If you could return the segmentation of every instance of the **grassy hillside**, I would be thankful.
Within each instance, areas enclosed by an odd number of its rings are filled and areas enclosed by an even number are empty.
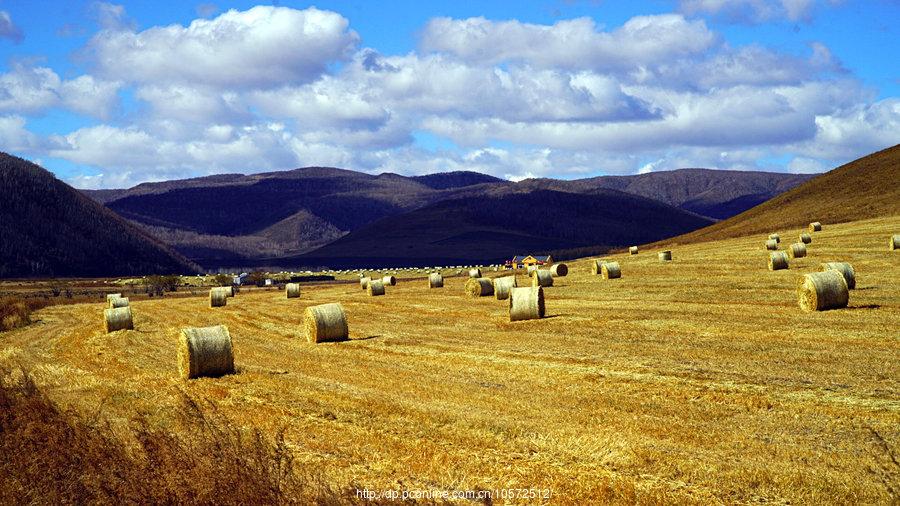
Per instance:
[[[408,213],[383,219],[298,258],[270,261],[270,265],[349,266],[498,262],[524,252],[541,252],[590,246],[601,248],[646,242],[679,234],[709,224],[710,220],[649,199],[610,190],[600,191],[592,195],[545,190],[487,187],[465,197],[442,201]]]
[[[804,226],[813,221],[820,221],[827,227],[833,224],[865,219],[900,215],[900,144],[861,158],[821,175],[789,191],[732,218],[674,239],[678,243],[706,241],[732,237],[781,231],[789,227]]]
[[[195,271],[197,267],[110,211],[54,177],[49,171],[22,159],[0,152],[0,238],[0,277],[106,276],[117,275],[142,275],[156,273],[186,273]]]
[[[900,252],[886,251],[886,237],[900,228],[900,217],[829,226],[815,237],[807,258],[793,261],[789,271],[768,272],[765,252],[753,237],[675,247],[673,263],[659,264],[654,250],[608,257],[622,264],[622,279],[608,281],[589,274],[588,259],[570,263],[570,275],[546,290],[547,319],[509,323],[505,301],[464,297],[464,277],[447,278],[444,289],[427,289],[425,278],[403,278],[382,297],[369,297],[354,284],[303,285],[300,299],[286,299],[281,290],[241,292],[224,307],[211,310],[205,297],[134,301],[135,330],[103,335],[99,325],[102,303],[48,307],[34,313],[40,324],[0,334],[0,366],[32,371],[36,385],[61,407],[131,442],[129,428],[141,428],[187,441],[203,435],[202,427],[178,423],[189,415],[277,442],[299,468],[318,472],[316,484],[342,490],[348,486],[378,490],[490,490],[516,488],[550,489],[553,504],[895,504],[900,434],[900,344],[894,331],[900,318]],[[237,375],[186,382],[177,378],[176,335],[182,327],[227,324],[234,344]],[[795,291],[797,277],[832,259],[852,262],[859,280],[848,309],[817,313],[800,312]],[[306,342],[301,321],[306,306],[340,301],[348,315],[351,341],[316,345]],[[183,465],[185,475],[216,468],[242,446],[230,444],[218,452],[202,444]],[[78,469],[79,483],[110,483],[109,474],[86,461]],[[28,484],[29,466],[13,467],[11,478]],[[54,447],[63,455],[84,455],[76,448]],[[45,465],[38,476],[62,475]],[[186,396],[198,407],[185,410]]]

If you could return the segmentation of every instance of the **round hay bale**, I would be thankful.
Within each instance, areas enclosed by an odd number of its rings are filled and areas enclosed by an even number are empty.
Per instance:
[[[130,306],[129,299],[121,297],[120,298],[112,299],[110,302],[110,308],[117,308],[126,307]]]
[[[371,277],[364,277],[360,278],[360,286],[362,290],[367,290],[368,286],[371,281]]]
[[[129,330],[133,330],[133,321],[132,312],[130,306],[115,308],[109,308],[104,310],[104,328],[106,333],[127,329]]]
[[[545,315],[545,307],[543,291],[542,287],[537,286],[530,287],[512,288],[510,292],[509,301],[509,317],[510,321],[517,321],[543,318]]]
[[[195,328],[185,328],[181,330],[178,349],[178,366],[180,376],[185,379],[191,379],[201,377],[217,377],[234,373],[234,359],[231,335],[225,325]]]
[[[505,300],[509,298],[511,289],[517,287],[516,275],[506,276],[493,279],[493,287],[495,298],[498,300]]]
[[[798,290],[799,306],[803,311],[821,311],[846,307],[849,301],[849,291],[846,281],[839,271],[831,270],[827,271],[809,274],[800,279]]]
[[[122,297],[122,293],[113,293],[111,294],[107,294],[106,298],[107,302],[107,306],[111,308],[112,307],[112,300],[117,299]]]
[[[300,298],[300,283],[289,283],[285,285],[285,290],[286,298]]]
[[[385,288],[384,283],[380,280],[376,279],[372,280],[368,283],[367,291],[368,295],[373,296],[380,296],[385,294]]]
[[[658,253],[658,257],[660,262],[665,262],[672,261],[672,253],[670,250],[666,250]]]
[[[563,277],[567,276],[568,270],[568,266],[564,263],[559,263],[553,265],[550,269],[551,274],[555,277]]]
[[[768,239],[776,241],[776,243],[780,243],[780,236],[776,233],[774,233],[769,235]]]
[[[773,251],[778,249],[778,242],[773,239],[770,239],[766,241],[765,245],[767,250],[771,250]]]
[[[386,285],[395,286],[397,282],[396,277],[392,275],[387,275],[389,276],[384,276],[382,279],[382,283]]]
[[[889,245],[889,249],[893,251],[893,250],[897,250],[900,249],[900,235],[893,235],[890,240]]]
[[[532,282],[532,286],[549,287],[553,286],[553,277],[552,273],[548,270],[536,270],[531,273]]]
[[[481,278],[482,276],[481,270],[477,268],[473,268],[469,270],[468,275],[471,278]]]
[[[441,274],[436,272],[429,274],[429,288],[442,288],[444,285],[443,278]]]
[[[773,271],[778,270],[789,269],[788,258],[787,253],[781,251],[770,253],[768,263],[768,268]]]
[[[605,260],[599,259],[600,260],[596,260],[591,263],[591,272],[593,275],[597,275],[601,274],[602,270],[602,266],[605,262]]]
[[[792,243],[787,251],[790,258],[801,258],[806,256],[807,252],[805,244],[801,242],[801,243]]]
[[[217,287],[225,293],[226,297],[234,297],[234,293],[235,293],[232,285],[228,285],[230,286]]]
[[[810,232],[814,232],[821,231],[822,229],[822,224],[819,222],[813,222],[809,224],[809,230]]]
[[[313,306],[307,308],[305,314],[305,326],[308,341],[314,343],[329,341],[336,341],[347,340],[349,337],[348,325],[345,313],[342,307],[339,303],[330,303],[321,305]]]
[[[218,287],[215,287],[210,289],[209,299],[210,307],[222,307],[226,305],[227,295],[225,291]]]
[[[802,233],[801,233],[799,237],[801,242],[805,244],[810,244],[812,241],[811,235],[808,233],[804,232]]]
[[[830,262],[821,264],[822,271],[836,271],[840,272],[845,280],[848,289],[855,289],[856,285],[855,275],[855,271],[851,264],[844,262]]]
[[[638,246],[631,246],[629,249],[629,254],[632,255],[637,255],[639,250],[638,251]]]
[[[494,291],[492,280],[489,278],[470,278],[465,284],[464,289],[467,296],[472,297],[480,297],[493,295]]]
[[[618,262],[605,262],[602,267],[602,279],[612,279],[621,278],[621,270],[620,266]]]

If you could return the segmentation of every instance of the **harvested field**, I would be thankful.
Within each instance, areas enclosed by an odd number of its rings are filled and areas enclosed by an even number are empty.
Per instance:
[[[61,407],[123,427],[139,414],[154,428],[175,427],[183,393],[215,405],[217,414],[273,437],[284,428],[284,442],[298,465],[317,470],[326,484],[338,488],[464,490],[532,487],[552,490],[550,502],[567,504],[614,503],[893,503],[900,492],[900,345],[900,255],[885,249],[885,238],[900,228],[900,217],[825,226],[803,257],[792,260],[790,270],[768,271],[758,236],[678,246],[675,264],[659,263],[656,250],[606,256],[628,272],[613,285],[589,273],[589,259],[568,262],[570,273],[545,289],[546,319],[508,322],[508,301],[466,297],[463,286],[468,276],[444,277],[445,290],[428,290],[425,275],[404,274],[387,297],[369,297],[356,283],[304,285],[301,298],[287,299],[281,291],[240,292],[225,307],[209,310],[206,296],[131,301],[135,329],[104,335],[98,323],[105,302],[48,307],[32,313],[30,326],[0,333],[0,367],[28,369],[38,387]],[[179,379],[176,348],[180,328],[227,325],[233,341],[236,375],[187,381]],[[804,313],[797,306],[797,279],[831,261],[850,261],[859,276],[847,309]],[[348,317],[350,341],[314,344],[307,342],[302,320],[306,306],[340,301]],[[805,226],[780,229],[786,237],[796,237]]]

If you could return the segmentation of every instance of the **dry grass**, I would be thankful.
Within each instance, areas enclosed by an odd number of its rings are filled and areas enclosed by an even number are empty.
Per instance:
[[[423,282],[399,282],[388,297],[369,297],[354,284],[309,286],[299,299],[286,299],[278,292],[241,293],[218,311],[206,310],[204,298],[133,301],[136,328],[108,338],[96,328],[101,303],[49,307],[34,313],[32,326],[0,334],[0,364],[23,364],[55,403],[118,428],[141,415],[150,430],[186,436],[178,421],[183,414],[185,394],[199,404],[204,417],[258,430],[268,440],[280,437],[298,469],[313,469],[328,488],[340,490],[349,484],[374,489],[431,489],[454,490],[532,487],[552,489],[552,502],[569,504],[608,503],[896,503],[900,498],[900,400],[900,254],[885,250],[884,239],[900,227],[900,217],[847,224],[828,224],[809,247],[808,256],[791,261],[790,270],[768,271],[758,236],[678,247],[673,266],[658,262],[656,250],[609,256],[629,273],[613,285],[589,274],[588,260],[570,262],[570,274],[545,290],[547,319],[510,323],[505,301],[464,296],[465,277],[445,277],[446,290],[428,290]],[[237,375],[185,382],[178,379],[175,348],[178,328],[227,324],[233,338]],[[829,261],[848,261],[856,268],[858,285],[846,309],[808,314],[797,307],[796,279]],[[301,323],[306,306],[340,300],[350,323],[349,342],[308,344]],[[778,231],[796,237],[800,228]]]

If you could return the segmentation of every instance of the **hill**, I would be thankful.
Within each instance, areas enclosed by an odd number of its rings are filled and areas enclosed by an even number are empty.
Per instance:
[[[802,227],[813,221],[819,221],[826,225],[866,219],[900,215],[900,144],[853,161],[824,174],[820,175],[797,187],[743,213],[713,225],[673,239],[673,243],[698,242],[779,231],[791,227]]]
[[[446,200],[406,213],[381,219],[308,254],[288,259],[269,260],[267,264],[285,266],[310,266],[327,265],[335,268],[380,265],[400,266],[504,261],[516,253],[585,248],[601,249],[668,237],[709,224],[711,220],[653,200],[613,190],[599,190],[591,195],[539,189],[485,187],[466,196]]]
[[[391,173],[375,175],[328,167],[309,167],[292,170],[249,175],[227,174],[181,180],[141,184],[129,189],[84,191],[158,239],[206,267],[251,265],[261,259],[291,257],[310,252],[380,219],[401,215],[444,200],[474,198],[488,190],[525,192],[539,190],[603,196],[607,190],[619,190],[657,200],[693,212],[715,218],[723,218],[742,211],[802,181],[808,177],[785,174],[688,169],[633,176],[607,176],[569,181],[548,179],[532,179],[515,183],[479,173],[463,171],[407,177]],[[532,242],[524,242],[519,247],[526,248]]]
[[[3,195],[0,208],[0,277],[108,276],[195,272],[198,267],[140,231],[115,214],[54,177],[50,172],[30,162],[4,153],[0,153],[0,191]]]

